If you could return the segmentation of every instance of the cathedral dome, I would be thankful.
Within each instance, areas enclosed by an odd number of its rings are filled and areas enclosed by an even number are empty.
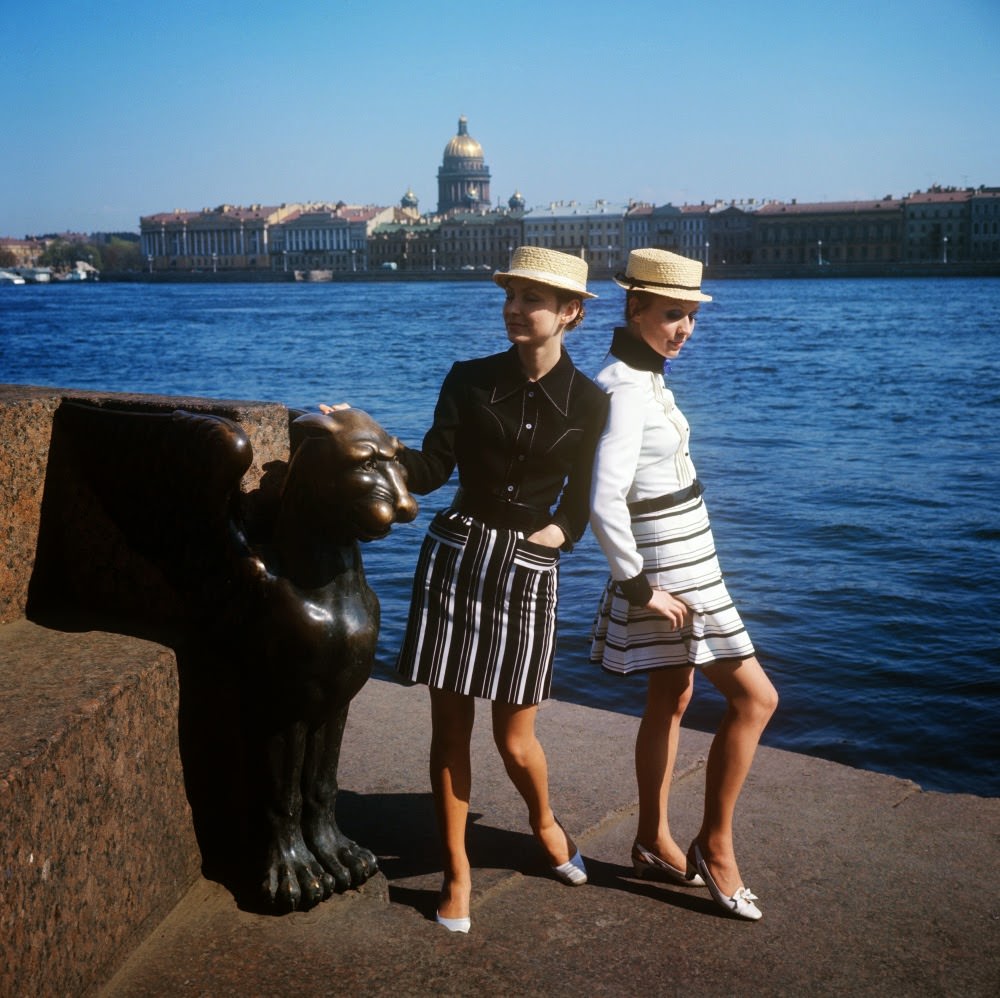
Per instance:
[[[468,134],[466,117],[464,115],[459,118],[458,127],[458,134],[453,137],[445,148],[444,153],[445,160],[452,158],[468,159],[472,158],[483,159],[483,151],[481,145]]]
[[[455,211],[487,211],[490,207],[490,173],[485,161],[481,145],[468,134],[467,118],[463,114],[458,120],[458,133],[450,141],[445,148],[442,164],[438,171],[438,214],[443,215]]]

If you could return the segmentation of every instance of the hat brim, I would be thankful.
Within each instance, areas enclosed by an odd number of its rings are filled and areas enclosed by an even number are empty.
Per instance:
[[[573,293],[584,299],[593,299],[599,297],[581,288],[579,284],[568,279],[562,279],[548,272],[528,269],[516,268],[506,272],[494,272],[493,277],[494,282],[501,287],[505,287],[507,281],[513,278],[521,278],[533,282]]]
[[[701,301],[708,302],[713,300],[711,296],[705,294],[699,290],[679,286],[650,284],[639,280],[630,279],[621,273],[613,277],[614,282],[624,289],[645,292],[676,300],[687,301]]]

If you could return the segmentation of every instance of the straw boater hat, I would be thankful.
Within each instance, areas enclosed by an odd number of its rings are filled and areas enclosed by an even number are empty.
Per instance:
[[[588,264],[578,257],[546,248],[533,246],[520,246],[514,251],[509,271],[495,272],[493,276],[494,282],[503,287],[510,278],[521,278],[563,290],[570,291],[586,299],[598,297],[586,290]]]
[[[643,291],[679,300],[690,301],[712,301],[711,296],[701,293],[702,262],[663,250],[648,248],[630,251],[625,274],[616,274],[614,280],[620,286],[628,290]]]

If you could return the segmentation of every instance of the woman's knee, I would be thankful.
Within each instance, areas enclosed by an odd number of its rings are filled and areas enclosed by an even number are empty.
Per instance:
[[[730,707],[743,720],[763,728],[774,714],[778,705],[778,693],[755,657],[750,659],[721,662],[706,673],[716,687],[725,697]]]
[[[505,765],[523,768],[527,766],[539,743],[533,734],[528,734],[506,730],[499,730],[494,728],[494,743]]]
[[[537,705],[511,705],[495,702],[493,706],[492,728],[494,743],[505,764],[520,767],[527,765],[540,747],[535,734],[535,719],[537,712]]]
[[[440,691],[432,691],[432,719],[431,746],[432,752],[443,752],[449,754],[468,750],[470,744],[474,720],[474,700],[470,697],[464,697],[452,694],[442,695]]]
[[[438,726],[434,726],[431,733],[430,748],[431,758],[441,760],[454,760],[471,757],[471,737],[462,730]]]
[[[745,694],[732,701],[735,708],[741,712],[747,720],[763,728],[771,719],[778,707],[779,699],[776,689],[766,676],[762,676],[762,681],[754,683],[746,690]]]
[[[678,719],[682,717],[691,702],[693,697],[694,687],[693,682],[689,682],[677,696],[674,701],[674,708],[673,712]]]
[[[766,711],[768,719],[776,712],[779,704],[779,696],[774,686],[768,680],[767,689],[763,694],[761,700],[761,709]]]
[[[694,690],[693,669],[664,669],[650,673],[647,691],[647,716],[671,717],[680,720],[691,702]]]

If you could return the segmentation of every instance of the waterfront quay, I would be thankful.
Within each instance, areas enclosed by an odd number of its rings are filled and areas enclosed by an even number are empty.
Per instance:
[[[506,778],[491,742],[487,713],[481,709],[473,744],[474,778],[469,838],[474,880],[470,935],[450,934],[433,921],[441,874],[432,804],[426,774],[430,719],[426,689],[372,680],[352,705],[341,761],[341,827],[378,853],[383,871],[359,891],[332,898],[312,911],[274,918],[242,911],[224,886],[201,877],[101,993],[109,998],[176,995],[567,996],[841,995],[995,996],[1000,979],[1000,903],[990,886],[1000,865],[1000,800],[924,792],[914,783],[779,750],[760,749],[738,809],[737,830],[741,868],[765,915],[758,924],[735,921],[716,908],[705,890],[682,889],[635,878],[628,859],[638,811],[631,757],[638,718],[552,701],[541,707],[538,727],[549,758],[553,804],[585,856],[591,882],[580,888],[566,887],[549,876],[528,829],[522,803]],[[684,730],[670,816],[678,835],[694,835],[699,821],[709,734]]]
[[[741,869],[765,916],[756,924],[732,920],[701,891],[635,879],[628,859],[638,811],[632,756],[638,717],[551,699],[539,711],[538,730],[549,759],[552,800],[588,863],[589,884],[570,888],[553,879],[527,827],[524,809],[493,747],[487,710],[482,709],[473,736],[474,778],[468,835],[473,868],[472,932],[451,934],[434,922],[442,867],[427,772],[430,726],[427,691],[384,679],[369,680],[352,703],[340,757],[338,821],[345,833],[377,854],[381,870],[358,890],[333,897],[311,910],[278,917],[258,913],[245,889],[223,870],[205,868],[196,809],[208,784],[223,803],[237,780],[220,763],[232,758],[232,690],[200,689],[212,751],[190,752],[196,693],[169,647],[141,637],[35,618],[31,609],[32,564],[38,549],[53,415],[64,399],[95,394],[15,385],[0,388],[0,420],[7,472],[0,480],[0,531],[8,542],[0,567],[0,805],[3,816],[0,995],[205,996],[464,996],[799,995],[995,996],[1000,978],[1000,904],[992,884],[1000,864],[1000,798],[923,791],[915,782],[769,747],[760,748],[740,801],[736,830]],[[287,453],[288,411],[277,404],[119,395],[104,402],[221,413],[240,422],[252,440],[254,481]],[[684,844],[698,830],[710,734],[683,730],[671,804],[671,828]],[[83,493],[71,507],[85,551],[107,539]]]
[[[105,272],[100,279],[111,282],[156,283],[231,283],[249,282],[278,283],[305,282],[355,283],[369,282],[384,283],[415,281],[489,282],[493,274],[482,271],[451,271],[419,269],[359,271],[266,271],[234,269],[214,272],[197,271]],[[772,265],[729,264],[707,267],[704,272],[706,282],[717,280],[820,279],[955,277],[1000,277],[1000,261],[961,264],[919,263],[818,265],[814,264]],[[590,280],[610,279],[613,273],[591,270]]]

